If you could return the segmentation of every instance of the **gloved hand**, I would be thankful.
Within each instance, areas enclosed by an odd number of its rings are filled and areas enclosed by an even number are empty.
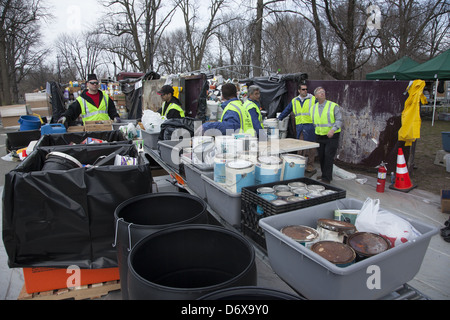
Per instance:
[[[62,117],[58,119],[57,123],[64,124],[66,120],[66,117],[62,116]]]
[[[120,117],[115,117],[114,120],[115,123],[121,123],[121,121]]]

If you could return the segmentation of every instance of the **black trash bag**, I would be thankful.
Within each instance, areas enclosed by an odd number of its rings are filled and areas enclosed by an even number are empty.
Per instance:
[[[102,145],[109,144],[131,144],[133,140],[129,140],[118,130],[113,130],[111,131],[106,131],[84,132],[74,132],[55,134],[48,134],[41,136],[36,144],[35,148],[54,146],[67,146],[73,144],[80,145],[86,138],[92,138],[99,139],[105,141]]]
[[[209,81],[205,80],[200,93],[198,101],[198,106],[197,110],[196,119],[200,119],[203,123],[206,119],[207,103],[207,97],[209,86]]]
[[[118,205],[129,198],[152,192],[152,183],[151,170],[147,159],[137,151],[135,145],[105,146],[98,145],[89,148],[89,152],[68,147],[57,150],[75,158],[83,164],[93,164],[102,156],[107,156],[114,152],[138,158],[138,165],[130,166],[117,166],[85,167],[66,170],[40,171],[46,160],[48,152],[42,149],[37,149],[16,168],[6,175],[3,196],[3,241],[8,257],[9,268],[40,267],[56,267],[63,268],[73,265],[83,268],[90,269],[117,267],[117,254],[112,245],[115,239],[114,212]]]
[[[180,137],[188,138],[194,136],[194,133],[197,127],[201,125],[201,120],[196,119],[188,117],[181,118],[171,119],[167,120],[161,124],[161,128],[158,140],[176,140]],[[173,133],[178,130],[176,133],[177,135],[176,139],[172,139],[173,137]]]

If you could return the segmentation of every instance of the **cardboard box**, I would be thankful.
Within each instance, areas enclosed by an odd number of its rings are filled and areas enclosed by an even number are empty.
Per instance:
[[[96,269],[78,269],[56,268],[23,268],[25,286],[27,293],[43,292],[48,291],[66,288],[73,286],[75,283],[81,286],[98,283],[117,280],[120,280],[119,270],[118,268]],[[79,280],[79,283],[75,282]]]
[[[69,126],[67,130],[67,132],[83,132],[85,131],[85,127],[83,126]]]
[[[85,130],[86,132],[99,131],[111,131],[113,130],[112,125],[112,121],[110,120],[99,120],[97,121],[86,121],[85,124]]]
[[[20,126],[19,121],[20,117],[26,115],[30,115],[31,113],[31,109],[26,105],[9,105],[7,106],[1,106],[0,109],[0,115],[2,122],[3,127],[5,128],[12,127],[16,127]]]
[[[450,190],[441,190],[441,211],[444,213],[450,213]]]

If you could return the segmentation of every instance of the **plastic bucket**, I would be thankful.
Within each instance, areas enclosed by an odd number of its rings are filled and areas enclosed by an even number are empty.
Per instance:
[[[240,301],[249,300],[305,300],[304,298],[291,294],[281,291],[272,289],[257,287],[248,286],[246,287],[239,287],[224,289],[211,293],[199,298],[198,300],[242,300]]]
[[[249,161],[243,160],[234,160],[226,163],[226,188],[230,190],[231,192],[240,193],[243,187],[251,186],[255,184],[255,167],[253,163]]]
[[[227,154],[218,154],[215,156],[214,163],[214,181],[217,183],[221,184],[225,184],[226,182],[226,163],[231,160],[229,160],[226,155]]]
[[[291,154],[286,154],[281,156],[283,160],[282,174],[281,175],[283,180],[290,180],[304,177],[305,168],[306,166],[307,158],[299,155]]]
[[[241,286],[256,286],[257,276],[254,248],[242,235],[222,227],[209,225],[186,225],[164,229],[143,239],[133,247],[128,258],[128,288],[129,298],[133,300],[192,300],[222,289]]]
[[[273,156],[262,156],[258,158],[258,161],[255,166],[255,181],[257,185],[280,181],[281,170],[282,166],[282,161],[279,157]]]
[[[82,164],[78,160],[71,156],[61,152],[51,152],[47,154],[46,159],[42,168],[41,171],[58,170],[68,170],[76,168],[81,168]]]
[[[114,245],[116,248],[119,268],[123,299],[128,299],[127,280],[128,268],[127,259],[130,251],[136,243],[145,237],[163,229],[173,226],[189,224],[198,224],[207,223],[207,205],[202,199],[185,193],[172,193],[168,193],[146,194],[129,199],[120,204],[116,209],[114,215],[116,223],[116,236]]]
[[[263,121],[264,128],[267,130],[267,138],[270,139],[278,139],[279,137],[279,120],[275,118],[271,118],[273,119],[267,119]]]
[[[25,116],[21,116],[18,121],[18,122],[20,125],[20,131],[24,131],[40,129],[41,125],[41,122],[39,118],[35,116],[31,116],[27,115]]]
[[[207,142],[197,145],[196,146],[192,148],[192,163],[194,164],[201,165],[205,167],[209,167],[212,168],[214,164],[215,152],[214,144],[211,140],[211,142]]]

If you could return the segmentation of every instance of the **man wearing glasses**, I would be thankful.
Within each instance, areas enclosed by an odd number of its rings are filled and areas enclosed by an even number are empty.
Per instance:
[[[316,142],[316,136],[310,113],[311,108],[316,103],[315,97],[307,92],[307,84],[301,83],[298,87],[298,91],[299,95],[292,100],[279,116],[278,119],[281,121],[292,112],[294,113],[295,119],[297,139],[313,142]],[[316,153],[316,149],[307,149],[309,150],[299,151],[299,154],[306,156],[308,160],[306,168],[306,172],[311,173],[315,173],[314,162]]]
[[[83,91],[81,95],[69,107],[58,121],[58,123],[62,123],[74,121],[81,115],[84,124],[87,121],[107,120],[111,119],[117,122],[121,122],[119,115],[117,112],[114,102],[107,94],[98,89],[100,85],[96,75],[94,74],[89,74],[88,79],[86,83],[87,89]]]
[[[315,127],[315,131],[319,145],[318,151],[322,175],[320,179],[323,182],[329,184],[332,180],[334,160],[339,144],[339,138],[343,122],[342,114],[339,106],[334,102],[327,100],[325,90],[321,87],[317,87],[314,91],[315,97],[317,101],[311,110],[311,116]]]

